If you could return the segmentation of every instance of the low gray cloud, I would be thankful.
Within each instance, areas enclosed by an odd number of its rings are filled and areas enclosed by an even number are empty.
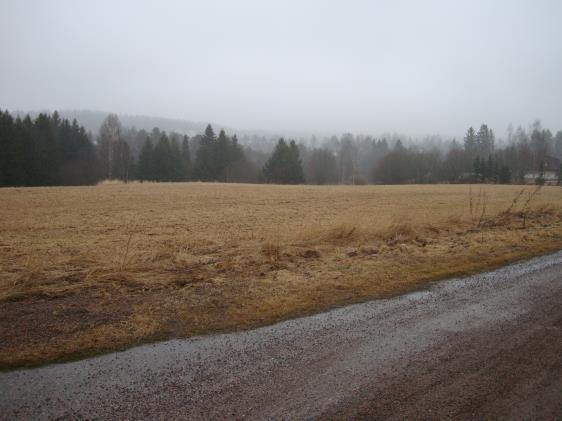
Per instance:
[[[344,131],[371,133],[396,131],[414,136],[438,132],[448,136],[461,136],[467,126],[488,122],[501,136],[509,122],[525,124],[540,116],[544,125],[553,129],[562,128],[562,2],[554,0],[364,1],[287,0],[281,1],[240,0],[236,1],[37,1],[3,0],[0,4],[0,76],[0,107],[11,109],[93,109],[219,122],[228,126],[248,129]]]

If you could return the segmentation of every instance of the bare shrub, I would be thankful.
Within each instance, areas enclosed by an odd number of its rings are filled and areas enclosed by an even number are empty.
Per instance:
[[[481,227],[485,219],[487,207],[488,207],[488,198],[485,191],[481,187],[476,195],[473,194],[472,185],[469,188],[469,209],[471,222],[473,226],[477,227]]]
[[[532,205],[542,188],[542,185],[537,185],[536,188],[529,192],[527,197],[520,212],[520,215],[522,219],[524,229],[526,226],[527,219],[529,215],[531,208]]]
[[[126,245],[122,261],[120,266],[120,270],[123,270],[125,267],[127,263],[127,259],[128,259],[131,242],[134,234],[132,231],[129,235]]]
[[[516,209],[517,205],[527,189],[523,188],[515,195],[511,203],[508,207],[503,213],[504,215],[508,215],[510,214]]]

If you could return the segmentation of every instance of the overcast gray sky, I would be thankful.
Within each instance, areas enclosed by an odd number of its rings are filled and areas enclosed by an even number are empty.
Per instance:
[[[538,117],[551,129],[562,129],[562,0],[460,0],[422,1],[296,0],[152,1],[0,0],[0,109],[92,109],[218,122],[235,128],[370,133],[393,131],[414,135],[437,133],[459,136],[468,126],[488,122],[501,137],[508,123],[525,124]]]

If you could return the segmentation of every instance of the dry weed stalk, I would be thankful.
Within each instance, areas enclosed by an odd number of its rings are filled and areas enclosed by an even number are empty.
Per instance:
[[[531,205],[531,204],[535,199],[541,190],[542,189],[542,185],[538,185],[534,190],[528,193],[528,195],[527,199],[523,205],[522,209],[520,213],[521,216],[523,221],[523,228],[526,228],[526,222],[530,211]]]
[[[504,212],[501,213],[504,215],[510,215],[517,206],[518,203],[521,198],[527,189],[523,188],[515,195],[511,203],[508,207]]]
[[[480,228],[482,225],[485,219],[488,202],[488,198],[486,193],[481,187],[478,193],[475,198],[472,189],[472,184],[469,187],[469,207],[471,222],[473,226]]]
[[[266,256],[271,262],[276,263],[280,260],[281,252],[281,242],[279,228],[278,226],[273,240],[268,239],[263,243],[261,248],[262,254]]]
[[[120,266],[120,270],[122,271],[125,267],[129,253],[131,243],[134,233],[132,232],[130,232],[127,242],[124,255]]]

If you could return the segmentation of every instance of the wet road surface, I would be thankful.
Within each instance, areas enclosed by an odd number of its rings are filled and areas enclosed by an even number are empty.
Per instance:
[[[348,419],[444,419],[562,419],[562,251],[472,277],[439,282],[427,289],[392,299],[373,301],[246,332],[205,336],[141,346],[126,351],[75,362],[0,373],[0,419],[309,419],[313,418]]]

